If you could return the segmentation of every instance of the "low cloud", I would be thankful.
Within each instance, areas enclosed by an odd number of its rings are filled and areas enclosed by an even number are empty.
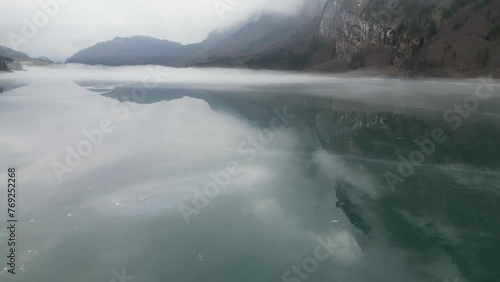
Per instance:
[[[296,12],[302,4],[302,0],[278,0],[274,1],[258,0],[163,0],[129,0],[125,1],[115,0],[104,1],[92,0],[20,0],[15,2],[3,1],[0,5],[0,9],[5,12],[0,20],[0,30],[4,31],[0,39],[0,45],[11,47],[11,41],[7,36],[9,32],[21,35],[26,20],[33,22],[41,19],[35,19],[39,13],[44,11],[50,7],[49,3],[62,3],[49,18],[47,22],[28,43],[19,45],[19,49],[34,56],[48,56],[54,58],[61,58],[69,56],[83,48],[91,46],[101,41],[110,40],[117,36],[125,37],[137,35],[142,35],[175,41],[186,44],[198,42],[204,39],[213,30],[232,26],[248,19],[264,10],[280,13],[289,14]]]

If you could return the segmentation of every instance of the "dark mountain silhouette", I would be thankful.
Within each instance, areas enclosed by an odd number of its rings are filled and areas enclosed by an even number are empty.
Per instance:
[[[137,36],[126,38],[119,37],[107,42],[102,42],[81,51],[68,58],[67,63],[79,63],[95,65],[109,65],[113,66],[124,65],[133,65],[156,64],[170,66],[183,66],[208,61],[214,61],[229,57],[252,55],[289,40],[291,36],[295,31],[298,23],[296,17],[287,17],[275,14],[264,13],[249,23],[239,28],[213,32],[202,42],[183,46],[179,43],[142,36]]]
[[[9,58],[14,59],[29,59],[30,57],[25,53],[16,51],[12,49],[0,45],[0,56]]]
[[[43,57],[37,58],[39,59],[32,58],[27,54],[22,52],[16,51],[7,47],[0,45],[0,70],[4,71],[9,70],[20,70],[22,67],[20,62],[26,62],[39,65],[49,64],[54,63],[50,59]]]
[[[183,45],[166,40],[160,40],[155,38],[143,36],[134,36],[136,37],[124,38],[118,37],[113,40],[105,42],[101,42],[91,47],[84,49],[70,57],[67,61],[69,63],[81,63],[94,65],[98,64],[115,66],[124,65],[140,65],[149,64],[174,65],[183,52]]]

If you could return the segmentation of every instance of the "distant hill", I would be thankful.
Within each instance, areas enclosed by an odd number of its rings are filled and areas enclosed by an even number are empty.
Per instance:
[[[21,62],[28,63],[35,65],[43,65],[55,63],[49,59],[45,57],[36,58],[32,58],[27,54],[22,52],[16,51],[7,47],[0,45],[0,70],[4,71],[9,70],[18,70],[22,69]]]
[[[14,50],[0,45],[0,71],[7,71],[12,70],[21,69],[21,65],[19,64],[18,60],[27,60],[31,59],[27,54],[20,52]]]
[[[135,37],[125,38],[118,37],[110,41],[102,42],[81,51],[68,58],[67,63],[80,63],[94,65],[109,65],[113,66],[126,65],[143,65],[148,64],[171,65],[176,65],[183,51],[183,46],[179,43],[143,36],[133,36]]]
[[[28,59],[30,58],[27,54],[20,52],[14,50],[0,45],[0,56],[5,57],[7,57],[13,59]]]
[[[143,36],[137,36],[126,38],[117,37],[113,40],[99,43],[91,47],[82,50],[67,59],[67,63],[80,63],[94,65],[109,65],[113,66],[126,65],[137,65],[154,64],[170,66],[180,66],[224,63],[225,58],[230,58],[255,55],[263,51],[288,42],[297,31],[303,23],[302,19],[294,16],[284,16],[276,14],[263,13],[249,22],[239,27],[227,30],[213,32],[202,42],[183,46],[179,43]]]

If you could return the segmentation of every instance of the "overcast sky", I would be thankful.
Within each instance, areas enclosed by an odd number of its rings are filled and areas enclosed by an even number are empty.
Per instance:
[[[265,9],[282,13],[293,13],[300,7],[302,0],[142,0],[23,0],[9,1],[1,0],[0,7],[2,14],[0,21],[0,29],[2,33],[0,39],[0,44],[27,53],[33,57],[44,56],[57,60],[62,60],[83,48],[91,46],[98,42],[112,39],[117,36],[123,37],[137,35],[145,35],[180,42],[184,44],[198,42],[202,40],[214,29],[227,27],[247,19]],[[57,7],[49,9],[50,14],[42,7],[41,3],[57,3]],[[38,31],[26,27],[32,24]]]

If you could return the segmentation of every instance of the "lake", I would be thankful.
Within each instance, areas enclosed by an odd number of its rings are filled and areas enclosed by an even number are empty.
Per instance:
[[[8,281],[199,282],[270,281],[296,282],[305,281],[362,282],[393,281],[500,281],[500,268],[500,82],[486,78],[457,80],[407,79],[346,75],[328,75],[224,69],[177,69],[152,66],[111,68],[73,65],[47,67],[26,67],[26,71],[0,74],[0,153],[2,161],[2,200],[7,198],[8,169],[16,169],[16,232],[7,229],[7,200],[0,201],[0,281]],[[9,265],[9,239],[15,234],[15,265]]]

